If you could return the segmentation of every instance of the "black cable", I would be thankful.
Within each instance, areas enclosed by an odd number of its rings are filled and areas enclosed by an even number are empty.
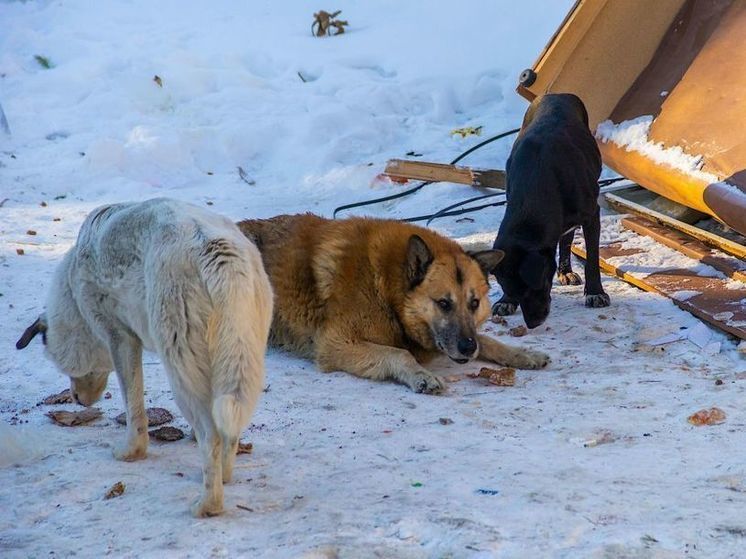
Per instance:
[[[482,147],[492,142],[517,133],[520,131],[520,128],[516,128],[511,130],[504,132],[493,137],[489,138],[482,142],[476,145],[464,152],[454,160],[450,162],[451,165],[455,164],[473,152]]]
[[[602,179],[598,181],[599,188],[600,187],[604,187],[626,179],[626,177],[616,177],[614,178],[606,179]]]
[[[416,220],[421,221],[427,219],[426,225],[428,225],[435,219],[452,215],[458,215],[460,214],[446,213],[450,210],[459,206],[483,199],[499,196],[506,195],[506,192],[493,193],[470,198],[456,203],[446,207],[429,216],[417,216]],[[608,179],[602,179],[598,181],[599,188],[602,188],[623,180],[626,180],[626,177],[616,177]],[[468,211],[474,211],[495,205],[503,205],[503,203],[497,203],[472,208]],[[399,220],[402,221],[410,221],[409,217]]]
[[[502,192],[489,194],[471,198],[466,200],[461,201],[446,207],[431,215],[427,221],[426,225],[429,225],[432,220],[445,216],[448,211],[459,206],[467,204],[476,201],[487,198],[499,196],[505,196],[506,192]]]
[[[477,211],[488,207],[501,206],[507,203],[506,199],[501,201],[465,209],[449,212],[444,213],[439,217],[446,217],[460,215]],[[409,222],[423,221],[433,217],[430,215],[423,215],[425,216],[420,216],[401,219],[398,221]]]
[[[334,209],[332,218],[336,218],[337,213],[344,210],[370,205],[403,197],[413,193],[419,190],[425,186],[431,184],[436,181],[425,181],[414,187],[399,193],[383,197],[350,204],[340,206]],[[453,165],[460,161],[467,156],[478,149],[492,142],[514,134],[520,131],[520,127],[502,133],[487,139],[462,153],[448,164]]]
[[[369,200],[340,206],[333,211],[333,218],[335,218],[338,212],[348,209],[370,205],[380,202],[383,202],[403,197],[419,190],[425,186],[433,183],[433,181],[428,181],[419,184],[412,188],[402,192],[384,197]]]

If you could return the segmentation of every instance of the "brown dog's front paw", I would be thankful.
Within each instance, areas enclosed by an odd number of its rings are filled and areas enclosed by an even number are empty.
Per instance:
[[[558,273],[557,277],[560,284],[565,286],[570,285],[581,285],[583,282],[581,278],[577,273],[573,272],[569,272],[567,273]]]
[[[608,307],[610,304],[610,298],[605,292],[600,294],[595,294],[591,295],[589,294],[585,296],[585,306],[591,308],[597,308]]]
[[[525,349],[516,354],[510,365],[522,369],[540,369],[546,367],[550,361],[550,357],[546,354],[542,352]]]
[[[418,393],[435,394],[441,393],[445,389],[445,385],[442,380],[427,371],[420,371],[416,373],[412,373],[406,383],[413,391]]]

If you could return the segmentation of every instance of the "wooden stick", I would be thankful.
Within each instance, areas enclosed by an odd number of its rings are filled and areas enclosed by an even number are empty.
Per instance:
[[[421,161],[393,159],[387,163],[384,174],[392,177],[438,182],[448,182],[460,184],[465,184],[477,187],[505,188],[505,171],[499,170],[475,169],[467,167]]]

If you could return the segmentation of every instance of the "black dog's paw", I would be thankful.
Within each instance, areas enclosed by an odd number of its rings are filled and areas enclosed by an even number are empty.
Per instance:
[[[517,304],[509,302],[501,301],[497,301],[492,307],[492,314],[500,316],[506,316],[514,314],[518,306]]]
[[[566,273],[557,273],[558,280],[561,285],[581,285],[583,282],[581,278],[577,273],[573,272]]]
[[[596,308],[608,307],[610,304],[610,298],[605,292],[600,294],[586,295],[585,300],[585,307]]]

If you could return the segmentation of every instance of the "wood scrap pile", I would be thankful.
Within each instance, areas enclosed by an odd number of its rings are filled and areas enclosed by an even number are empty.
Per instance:
[[[314,22],[312,25],[312,34],[317,37],[322,37],[326,36],[339,35],[345,33],[345,27],[350,24],[345,20],[339,20],[335,18],[341,13],[341,9],[331,13],[324,10],[320,10],[313,14],[314,18]]]

